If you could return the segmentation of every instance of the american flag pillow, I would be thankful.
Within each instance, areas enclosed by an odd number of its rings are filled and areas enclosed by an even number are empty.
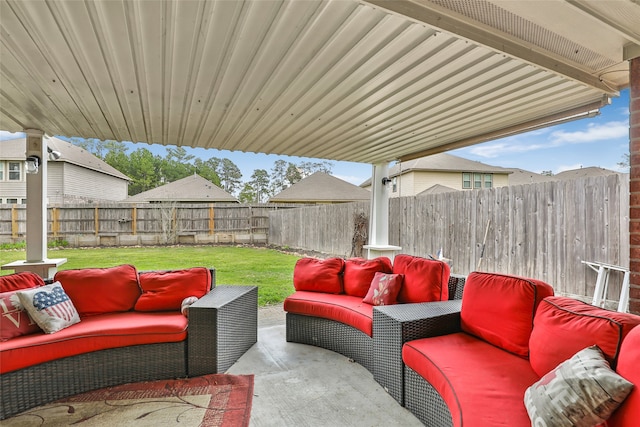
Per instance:
[[[56,282],[52,284],[31,289],[17,292],[18,298],[31,317],[45,333],[51,334],[81,321],[80,320],[77,310],[59,282]]]

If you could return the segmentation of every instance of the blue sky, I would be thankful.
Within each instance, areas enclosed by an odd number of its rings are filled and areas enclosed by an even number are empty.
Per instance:
[[[582,167],[596,166],[608,169],[622,171],[617,164],[629,150],[629,93],[628,89],[621,92],[621,96],[613,99],[611,104],[601,109],[601,114],[593,118],[580,120],[452,151],[451,154],[492,165],[513,168],[519,168],[539,173],[548,169],[555,173]],[[269,172],[275,161],[281,158],[294,163],[313,160],[293,157],[225,151],[187,148],[187,152],[205,160],[212,157],[229,158],[239,167],[243,175],[243,180],[249,180],[255,169],[265,169]],[[347,162],[333,162],[333,175],[346,181],[359,185],[371,176],[371,165],[367,164]],[[158,145],[136,144],[129,143],[133,150],[144,147],[157,154],[165,155],[165,147]],[[7,139],[10,134],[0,131],[0,139]]]

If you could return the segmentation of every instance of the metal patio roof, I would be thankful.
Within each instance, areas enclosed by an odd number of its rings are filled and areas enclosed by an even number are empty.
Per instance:
[[[259,152],[371,163],[410,159],[503,136],[597,110],[630,83],[627,60],[640,55],[640,3],[631,0],[465,1],[448,0],[230,1],[129,0],[45,1],[1,0],[0,5],[0,129],[16,132],[33,127],[53,135]]]

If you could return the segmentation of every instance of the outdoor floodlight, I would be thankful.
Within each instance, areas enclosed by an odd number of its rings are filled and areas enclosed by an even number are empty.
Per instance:
[[[391,179],[387,177],[383,177],[382,180],[382,185],[385,186],[387,184],[392,182],[392,179]]]
[[[25,165],[26,173],[29,174],[37,174],[39,169],[40,162],[40,158],[38,156],[32,155],[33,156],[28,156],[25,161]]]
[[[47,150],[49,154],[49,160],[58,160],[62,155],[60,152],[52,150],[50,147],[47,147]]]

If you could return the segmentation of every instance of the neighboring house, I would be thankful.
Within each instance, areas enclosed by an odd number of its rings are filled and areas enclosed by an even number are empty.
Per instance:
[[[56,160],[48,160],[47,167],[47,204],[81,203],[104,201],[119,201],[125,199],[128,194],[128,186],[130,179],[125,175],[85,150],[78,146],[54,137],[45,137],[44,142],[51,150],[60,152],[62,156]],[[0,203],[26,203],[26,179],[24,166],[26,146],[26,137],[0,141]]]
[[[540,174],[525,170],[516,168],[509,168],[513,173],[509,177],[509,185],[520,185],[537,183],[546,182],[557,181],[557,178],[551,175],[546,175]]]
[[[421,193],[435,185],[439,185],[456,190],[467,190],[508,186],[511,170],[466,159],[446,153],[440,153],[425,157],[396,164],[389,169],[389,197],[396,197],[413,196]],[[371,190],[371,178],[359,186]]]
[[[181,203],[238,203],[237,199],[211,182],[196,174],[178,180],[135,195],[126,199],[126,202],[137,202],[160,203],[170,202]]]
[[[369,201],[371,198],[371,192],[323,172],[316,172],[270,198],[269,203],[293,203],[316,204],[339,203],[358,201]]]
[[[564,171],[554,175],[555,180],[566,180],[589,177],[606,176],[614,174],[618,174],[619,172],[598,167],[583,167],[571,170]]]

